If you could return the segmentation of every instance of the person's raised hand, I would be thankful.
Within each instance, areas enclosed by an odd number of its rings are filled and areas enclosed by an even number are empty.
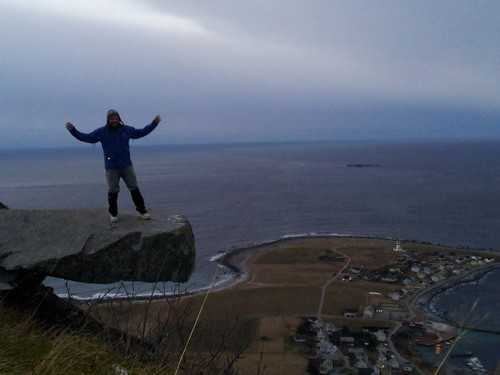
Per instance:
[[[153,122],[156,122],[154,123],[159,124],[161,120],[161,116],[159,115],[158,115],[154,118]]]
[[[74,129],[74,127],[72,123],[68,122],[66,124],[66,128],[70,131]]]

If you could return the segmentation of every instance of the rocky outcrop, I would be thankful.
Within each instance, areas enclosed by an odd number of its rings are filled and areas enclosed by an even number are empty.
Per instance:
[[[187,219],[179,215],[166,212],[154,212],[152,220],[144,221],[134,214],[120,215],[120,222],[111,225],[108,221],[108,215],[105,209],[79,210],[23,210],[1,209],[0,214],[0,289],[10,289],[22,283],[38,284],[47,276],[89,283],[109,283],[123,280],[148,282],[165,281],[184,282],[188,280],[194,268],[195,256],[195,248],[194,237],[191,226]]]

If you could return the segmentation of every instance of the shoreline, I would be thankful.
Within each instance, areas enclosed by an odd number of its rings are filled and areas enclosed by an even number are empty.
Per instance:
[[[212,262],[217,263],[231,272],[222,281],[212,283],[203,288],[182,292],[182,296],[192,296],[210,292],[214,292],[229,289],[247,280],[249,269],[248,263],[263,250],[272,251],[274,247],[287,243],[291,243],[299,241],[316,241],[340,239],[367,240],[395,241],[454,249],[488,254],[500,252],[496,250],[474,249],[437,244],[433,244],[427,241],[407,240],[401,240],[393,238],[374,236],[357,236],[333,234],[309,234],[291,235],[272,240],[251,244],[247,246],[220,252],[212,257]],[[429,302],[438,294],[448,289],[465,282],[469,282],[480,279],[493,270],[500,267],[500,263],[479,266],[467,271],[462,275],[457,275],[450,279],[442,281],[418,293],[411,301],[415,308],[432,317],[436,320],[452,325],[452,322],[437,315],[427,306],[423,308],[419,307],[419,302]],[[78,298],[71,296],[71,300],[80,304],[93,303],[100,301],[104,303],[114,300],[121,300],[132,299],[136,301],[157,300],[171,296],[167,294],[152,295],[149,291],[146,295],[102,297]],[[177,294],[172,293],[172,297]],[[68,296],[62,298],[68,299]]]
[[[442,244],[434,244],[428,241],[405,239],[401,239],[392,237],[370,236],[347,235],[337,234],[327,234],[305,233],[303,234],[289,235],[266,241],[250,244],[247,246],[225,251],[221,251],[218,255],[213,256],[214,260],[230,269],[234,272],[241,272],[240,268],[235,264],[231,262],[231,258],[242,255],[243,253],[247,252],[251,253],[260,251],[263,247],[277,245],[286,242],[291,242],[301,240],[308,240],[312,241],[317,240],[338,239],[369,240],[369,239],[387,241],[396,241],[413,244],[418,244],[432,246],[438,246],[444,248],[455,249],[463,251],[478,252],[489,254],[500,254],[500,250],[498,249],[475,248],[454,246]],[[245,256],[243,257],[247,258],[250,256]]]
[[[411,302],[414,306],[415,310],[418,310],[425,314],[429,319],[435,321],[461,328],[465,328],[478,331],[500,334],[500,330],[465,326],[462,324],[441,316],[431,308],[431,304],[433,299],[439,294],[465,283],[478,282],[490,273],[500,269],[500,263],[479,266],[467,271],[462,275],[457,275],[450,279],[438,283],[424,290],[415,297]]]
[[[249,268],[248,263],[263,250],[272,251],[272,246],[278,246],[286,242],[303,241],[310,241],[341,238],[360,239],[372,239],[392,241],[392,238],[348,236],[335,236],[309,236],[282,238],[275,241],[258,244],[224,253],[214,261],[227,268],[233,273],[230,277],[219,285],[215,285],[208,288],[214,291],[218,291],[231,288],[246,280],[249,274]],[[500,330],[474,327],[465,327],[459,323],[441,316],[431,308],[431,303],[433,298],[449,289],[453,288],[461,284],[479,281],[490,273],[500,269],[500,263],[495,263],[478,266],[468,270],[449,279],[441,281],[421,291],[408,301],[408,305],[412,305],[414,310],[422,312],[429,320],[457,327],[467,328],[478,331],[500,334]],[[494,253],[496,251],[477,249],[455,248],[450,246],[436,245],[444,248],[457,249],[474,252]],[[429,245],[427,242],[407,241],[408,242]],[[201,290],[191,294],[196,294],[203,293],[205,290]]]

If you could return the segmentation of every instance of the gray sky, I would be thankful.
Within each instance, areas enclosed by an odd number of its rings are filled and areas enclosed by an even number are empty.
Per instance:
[[[164,118],[159,128],[138,143],[148,144],[359,139],[422,138],[500,138],[500,2],[476,0],[392,0],[301,0],[212,0],[167,1],[163,0],[1,0],[0,5],[0,148],[74,146],[76,141],[66,131],[64,124],[70,120],[80,131],[89,132],[104,124],[107,109],[116,108],[126,124],[142,128],[158,114]]]

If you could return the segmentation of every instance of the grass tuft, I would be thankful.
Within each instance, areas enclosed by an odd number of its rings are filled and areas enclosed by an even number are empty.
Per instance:
[[[152,369],[134,359],[122,356],[109,345],[97,337],[73,332],[57,332],[42,328],[25,313],[0,304],[0,375],[24,375],[28,374],[45,375],[82,375],[105,374],[120,374],[119,370],[129,375],[152,373]]]

